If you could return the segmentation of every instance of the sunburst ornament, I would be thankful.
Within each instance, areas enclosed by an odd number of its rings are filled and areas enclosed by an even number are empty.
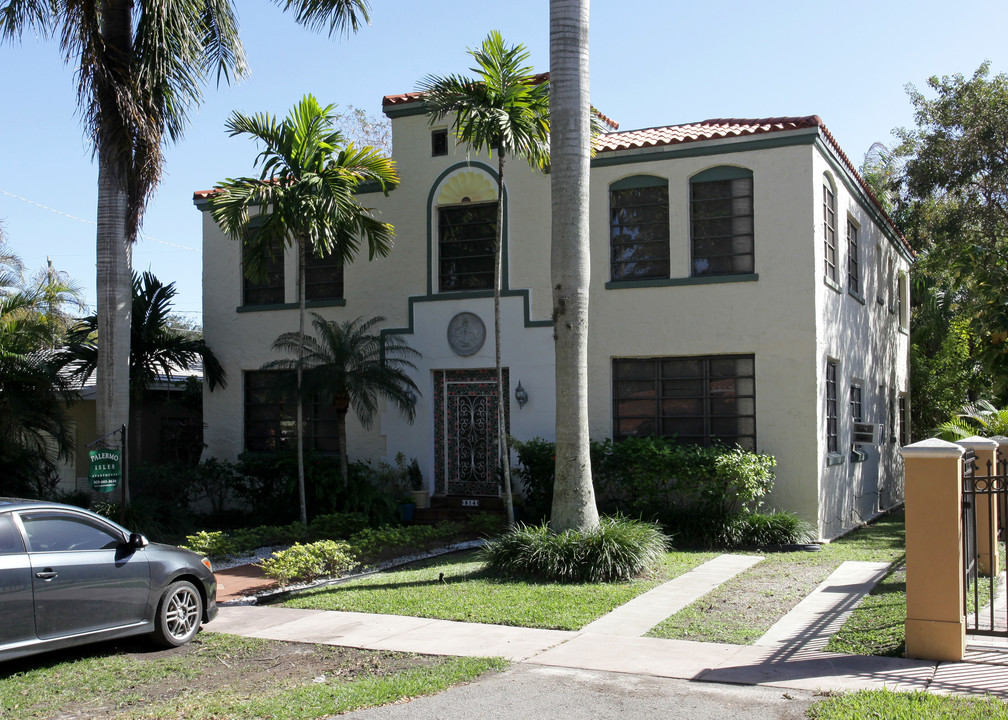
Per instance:
[[[497,189],[495,185],[485,174],[471,171],[463,171],[457,173],[444,183],[437,198],[437,205],[449,205],[473,202],[474,203],[491,202],[497,200]]]

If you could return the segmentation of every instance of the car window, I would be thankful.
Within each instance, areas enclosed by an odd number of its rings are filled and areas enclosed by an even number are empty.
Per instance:
[[[18,553],[23,553],[25,549],[22,539],[9,514],[0,515],[0,555]]]
[[[46,552],[95,550],[116,548],[124,539],[114,531],[79,516],[56,514],[27,514],[21,516],[28,539],[30,552]]]

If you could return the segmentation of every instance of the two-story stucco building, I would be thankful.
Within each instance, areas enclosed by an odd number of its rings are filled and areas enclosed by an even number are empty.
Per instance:
[[[911,252],[818,116],[745,120],[722,120],[601,135],[591,171],[590,419],[593,438],[662,434],[705,443],[717,438],[776,456],[779,465],[771,505],[800,512],[827,539],[902,501],[902,469],[896,448],[908,425],[908,274]],[[369,194],[364,201],[396,228],[396,247],[388,258],[340,267],[313,259],[307,277],[306,303],[329,319],[385,316],[383,332],[400,334],[422,354],[414,378],[421,389],[412,426],[390,411],[367,432],[350,417],[350,459],[392,457],[397,451],[418,459],[431,494],[497,496],[494,396],[491,238],[495,227],[496,161],[455,146],[445,125],[430,127],[419,94],[385,97],[401,184],[391,195]],[[232,459],[244,450],[267,450],[294,431],[292,410],[262,393],[273,338],[297,327],[296,255],[279,258],[267,281],[256,284],[242,277],[242,246],[221,233],[206,210],[206,192],[197,192],[194,203],[204,211],[204,335],[234,382],[205,396],[206,455]],[[511,435],[552,438],[555,418],[550,278],[550,178],[511,158],[505,184],[501,347]],[[309,446],[324,452],[334,447],[325,408],[313,408],[307,426]],[[879,423],[883,430],[880,445],[853,445],[853,422]]]

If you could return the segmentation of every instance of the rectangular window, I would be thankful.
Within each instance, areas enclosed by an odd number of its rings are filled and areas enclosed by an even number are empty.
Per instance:
[[[895,313],[896,309],[896,302],[895,297],[896,293],[894,284],[895,280],[894,273],[894,262],[892,258],[889,258],[887,265],[887,280],[886,284],[888,291],[888,305],[890,313]]]
[[[911,440],[910,435],[910,430],[908,422],[908,400],[906,394],[900,394],[898,402],[899,424],[900,444],[904,446],[910,444]]]
[[[895,399],[891,393],[888,400],[888,429],[890,442],[897,442],[896,427],[896,418]]]
[[[668,278],[670,273],[669,256],[669,202],[667,182],[661,180],[661,184],[652,184],[642,187],[614,188],[610,190],[610,226],[611,276],[613,281],[658,278]]]
[[[681,441],[705,445],[717,440],[730,445],[736,443],[747,450],[756,450],[754,355],[742,356],[728,356],[622,359],[613,359],[613,434],[615,439],[657,435],[676,438]]]
[[[825,271],[826,277],[834,282],[838,282],[837,254],[836,237],[835,196],[830,185],[824,182],[823,187],[823,221],[825,264]]]
[[[443,292],[454,291],[492,289],[494,272],[494,247],[496,232],[497,203],[485,203],[443,207],[439,208],[439,290]]]
[[[249,371],[244,374],[244,431],[245,449],[254,452],[271,452],[279,450],[290,450],[296,448],[296,420],[295,383],[293,371]],[[338,453],[337,414],[331,402],[317,402],[305,403],[302,410],[304,423],[304,442],[306,450],[327,453]]]
[[[305,257],[305,300],[327,300],[343,298],[343,267],[336,252],[320,257],[308,250]]]
[[[271,255],[262,265],[264,272],[263,276],[253,280],[243,273],[248,266],[248,257],[249,249],[246,242],[242,242],[243,292],[243,305],[281,304],[284,302],[284,243],[278,240],[271,246]]]
[[[751,176],[731,179],[702,182],[691,182],[691,243],[693,276],[708,275],[753,273],[754,265],[753,181]]]
[[[448,155],[447,129],[439,129],[431,131],[431,155],[434,157]]]
[[[848,264],[847,262],[848,278],[848,286],[850,291],[857,296],[861,296],[861,290],[859,260],[858,231],[858,227],[848,218],[847,228]]]
[[[826,366],[826,428],[827,450],[829,454],[839,454],[838,420],[838,398],[837,375],[837,365],[835,361],[829,360]]]
[[[898,273],[897,288],[897,312],[900,330],[909,331],[909,293],[907,277],[905,272]]]

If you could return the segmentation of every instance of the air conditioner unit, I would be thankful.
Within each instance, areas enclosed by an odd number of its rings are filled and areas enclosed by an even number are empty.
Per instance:
[[[868,445],[881,445],[882,425],[878,423],[869,423],[855,422],[853,426],[853,444]]]

